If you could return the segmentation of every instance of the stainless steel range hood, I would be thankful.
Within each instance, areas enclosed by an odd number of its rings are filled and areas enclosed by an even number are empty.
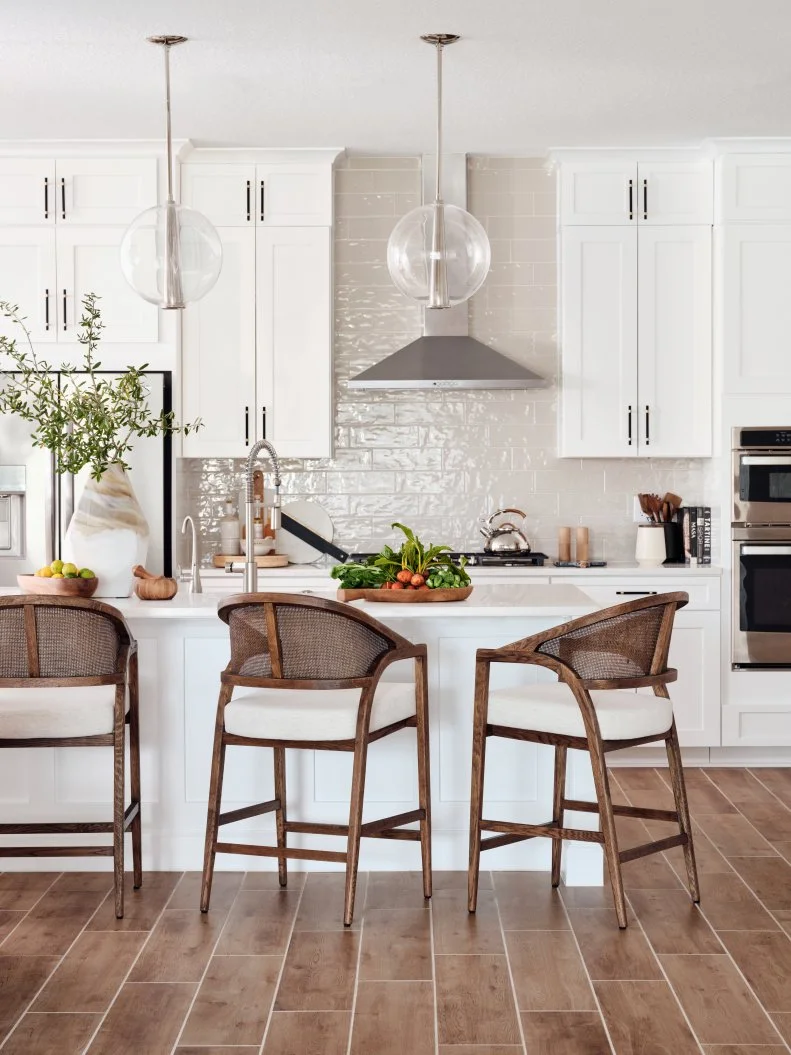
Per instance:
[[[467,303],[448,309],[424,309],[424,335],[348,381],[349,389],[422,389],[445,388],[476,389],[522,389],[546,387],[546,380],[510,358],[469,336]],[[466,155],[452,155],[446,159],[445,201],[466,207]],[[434,158],[423,157],[424,200],[433,180]]]

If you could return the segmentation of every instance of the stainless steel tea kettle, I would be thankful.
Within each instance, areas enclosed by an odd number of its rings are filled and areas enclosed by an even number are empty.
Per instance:
[[[496,511],[483,521],[480,531],[485,540],[484,547],[485,552],[530,552],[530,545],[523,531],[510,521],[496,524],[496,519],[510,514],[520,518],[520,522],[524,521],[526,514],[522,511],[512,507]]]

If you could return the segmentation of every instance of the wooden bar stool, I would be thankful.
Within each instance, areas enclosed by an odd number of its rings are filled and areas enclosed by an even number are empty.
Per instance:
[[[65,846],[0,846],[0,857],[114,856],[115,917],[123,918],[124,898],[124,833],[131,828],[133,856],[133,882],[136,889],[142,885],[138,680],[137,645],[121,613],[110,605],[82,598],[25,595],[0,597],[0,748],[73,747],[113,746],[114,760],[113,822],[0,824],[0,835],[113,833],[113,845]],[[125,749],[125,726],[129,725],[131,803],[124,811]]]
[[[551,884],[559,886],[562,840],[582,840],[603,843],[619,926],[625,929],[627,922],[621,863],[677,846],[683,846],[691,899],[699,903],[699,889],[681,756],[667,685],[677,679],[677,670],[666,667],[675,611],[688,603],[688,594],[680,592],[642,598],[589,615],[502,647],[477,650],[472,772],[469,883],[469,912],[476,910],[480,851],[540,836],[553,838]],[[555,745],[555,771],[552,819],[541,826],[482,819],[486,741],[490,735]],[[665,742],[676,808],[672,811],[612,805],[605,753],[660,740]],[[680,833],[619,852],[614,815],[673,822]],[[489,672],[491,663],[535,664],[556,672],[559,681],[489,691]],[[565,798],[566,757],[569,747],[590,753],[597,800],[594,804]],[[565,810],[599,813],[600,831],[563,828]],[[498,833],[482,840],[481,831]],[[653,694],[628,690],[653,688]]]
[[[230,627],[231,659],[221,678],[211,771],[201,909],[208,912],[216,852],[277,857],[280,886],[287,884],[287,858],[346,862],[344,925],[352,923],[361,836],[421,842],[424,897],[431,897],[429,750],[426,645],[415,645],[350,605],[303,595],[264,593],[234,595],[219,606],[218,614]],[[354,752],[349,825],[288,821],[286,807],[285,748]],[[418,809],[363,824],[362,819],[367,753],[372,742],[406,727],[417,727]],[[274,799],[221,814],[220,809],[225,755],[227,745],[266,746],[274,748]],[[218,841],[218,826],[268,813],[275,812],[277,847]],[[289,848],[286,843],[289,832],[341,836],[347,839],[346,852]],[[382,682],[379,678],[392,663],[414,659],[414,681],[407,683]],[[419,830],[403,829],[402,825],[419,820]]]

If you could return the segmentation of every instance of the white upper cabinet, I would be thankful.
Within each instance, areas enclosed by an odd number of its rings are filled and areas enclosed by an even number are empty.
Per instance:
[[[562,228],[560,282],[562,367],[559,452],[561,456],[629,457],[637,455],[637,230],[621,227],[570,227]]]
[[[57,339],[56,298],[55,230],[36,226],[0,228],[0,298],[18,306],[20,314],[33,342],[52,342]],[[25,342],[20,330],[10,320],[0,317],[0,335],[16,339],[18,347],[22,348]]]
[[[56,186],[56,220],[57,224],[82,225],[128,225],[143,211],[156,205],[158,201],[157,184],[157,160],[152,158],[119,158],[91,159],[58,159],[55,164]]]
[[[197,162],[182,165],[181,183],[183,204],[202,212],[216,227],[233,226],[332,226],[332,172],[326,164],[305,163],[251,164],[221,164]]]
[[[225,164],[188,164],[181,165],[181,199],[183,204],[203,214],[217,227],[238,227],[255,226],[255,186],[256,170],[255,165]]]
[[[56,204],[55,163],[50,159],[2,157],[0,161],[0,225],[23,225],[54,224]]]
[[[270,440],[284,457],[325,457],[331,455],[331,386],[332,282],[330,229],[314,227],[296,228],[269,228],[257,233],[257,407],[256,436]]]
[[[791,225],[754,224],[726,225],[719,229],[722,291],[719,298],[721,305],[725,392],[734,394],[791,392],[791,357],[789,353],[789,335],[791,328]]]
[[[64,224],[91,225],[127,225],[141,212],[157,203],[157,161],[153,158],[77,158],[57,160],[34,158],[0,158],[0,225]]]
[[[639,231],[637,243],[637,373],[637,425],[638,453],[651,457],[706,457],[712,454],[712,232],[709,226],[656,226]]]
[[[104,344],[135,342],[155,342],[158,338],[158,308],[136,294],[124,279],[119,262],[120,243],[125,230],[121,227],[84,227],[70,226],[57,232],[56,244],[57,289],[55,297],[58,340],[66,343],[77,342],[80,332],[78,326],[82,311],[82,300],[87,293],[96,292],[103,325],[102,340]]]
[[[637,166],[634,161],[614,159],[605,161],[568,162],[562,165],[560,180],[560,212],[563,225],[602,225],[611,226],[635,222],[637,203]]]
[[[242,457],[255,438],[256,302],[255,231],[228,227],[219,230],[223,248],[223,265],[217,283],[207,295],[184,310],[182,336],[182,415],[187,422],[200,416],[204,427],[182,440],[182,452],[185,457]]]
[[[751,154],[728,154],[717,161],[717,220],[722,223],[763,222],[791,222],[791,153]]]
[[[709,161],[637,161],[614,158],[610,160],[572,161],[562,165],[560,183],[560,209],[563,225],[656,225],[711,224],[713,215],[713,169]]]

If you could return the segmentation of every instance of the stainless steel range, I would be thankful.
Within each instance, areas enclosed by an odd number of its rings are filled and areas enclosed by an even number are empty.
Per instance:
[[[791,668],[791,427],[741,427],[733,430],[732,587],[732,614],[731,657],[733,669]]]

